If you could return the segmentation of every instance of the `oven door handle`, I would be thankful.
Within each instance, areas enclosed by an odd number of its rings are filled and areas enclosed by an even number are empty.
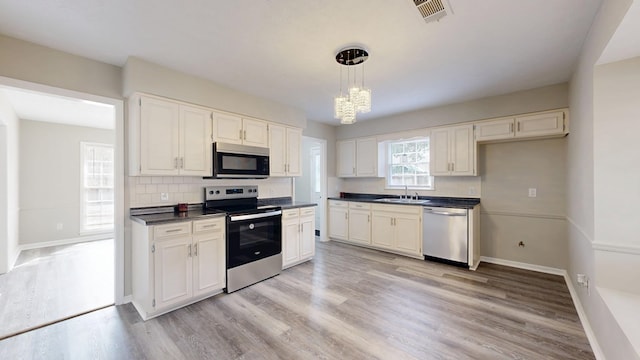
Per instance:
[[[235,221],[239,221],[257,219],[261,218],[277,216],[282,214],[282,210],[279,210],[275,211],[271,211],[263,213],[253,214],[230,216],[229,219],[231,222]]]

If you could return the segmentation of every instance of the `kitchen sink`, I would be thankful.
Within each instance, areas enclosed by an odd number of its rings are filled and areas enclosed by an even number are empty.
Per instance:
[[[414,204],[421,205],[430,202],[430,200],[413,199],[403,198],[382,198],[374,200],[377,202],[391,203],[406,204]]]

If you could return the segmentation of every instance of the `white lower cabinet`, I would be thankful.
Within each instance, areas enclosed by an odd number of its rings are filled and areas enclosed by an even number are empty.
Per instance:
[[[349,218],[348,220],[349,212],[349,202],[343,201],[333,200],[329,200],[329,237],[331,238],[343,240],[348,240],[349,234]]]
[[[348,239],[350,242],[362,244],[371,244],[371,204],[359,202],[349,202],[348,229]]]
[[[315,208],[311,207],[282,210],[282,247],[283,269],[311,259],[315,254]]]
[[[373,204],[371,207],[372,220],[371,227],[371,245],[375,247],[416,257],[422,257],[422,228],[421,224],[422,206],[396,205],[383,205]]]
[[[144,320],[154,317],[221,292],[225,286],[225,219],[220,218],[190,221],[151,226],[146,226],[133,221],[132,225],[133,304]]]

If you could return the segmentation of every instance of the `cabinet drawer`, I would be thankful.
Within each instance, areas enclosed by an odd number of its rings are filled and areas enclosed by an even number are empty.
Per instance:
[[[371,207],[373,211],[383,211],[396,213],[401,214],[413,214],[418,215],[422,214],[423,207],[418,205],[399,205],[375,204]]]
[[[296,207],[296,209],[291,209],[283,210],[282,213],[282,218],[283,220],[292,218],[300,216],[299,215],[299,211]]]
[[[204,232],[221,231],[225,225],[224,218],[220,219],[200,220],[193,222],[193,233],[195,234]]]
[[[164,225],[160,225],[154,226],[154,237],[155,239],[174,236],[181,235],[189,235],[191,232],[191,222],[179,222],[181,223],[176,223]]]
[[[351,209],[355,209],[370,210],[371,208],[371,204],[367,203],[357,202],[350,202],[349,204],[349,208]]]
[[[307,207],[305,208],[301,208],[299,209],[300,213],[300,216],[311,216],[315,214],[315,208],[313,207]]]
[[[330,200],[329,202],[329,206],[334,207],[348,207],[349,203],[350,202],[342,201]]]

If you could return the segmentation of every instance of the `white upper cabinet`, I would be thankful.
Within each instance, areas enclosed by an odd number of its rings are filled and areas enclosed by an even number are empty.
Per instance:
[[[568,132],[567,110],[554,110],[537,113],[497,119],[475,122],[475,138],[477,142],[498,141],[504,141],[531,138],[536,138],[557,137],[566,135]]]
[[[430,153],[431,175],[436,176],[471,176],[476,175],[476,147],[473,135],[473,125],[464,125],[432,129],[430,137]]]
[[[245,118],[236,115],[216,112],[214,112],[213,117],[214,137],[214,141],[263,147],[268,147],[268,123],[264,121]]]
[[[207,176],[211,174],[211,112],[205,109],[145,95],[132,97],[129,104],[131,113],[129,118],[130,136],[130,175],[178,175]]]
[[[378,176],[378,146],[376,137],[371,137],[367,138],[362,138],[351,140],[337,141],[337,157],[338,177],[374,177]]]
[[[300,163],[301,141],[302,133],[300,129],[271,124],[269,126],[270,170],[270,176],[300,176],[302,173]]]
[[[556,111],[515,117],[516,127],[515,137],[533,137],[553,135],[560,135],[564,134],[566,129],[565,122],[565,111]]]

